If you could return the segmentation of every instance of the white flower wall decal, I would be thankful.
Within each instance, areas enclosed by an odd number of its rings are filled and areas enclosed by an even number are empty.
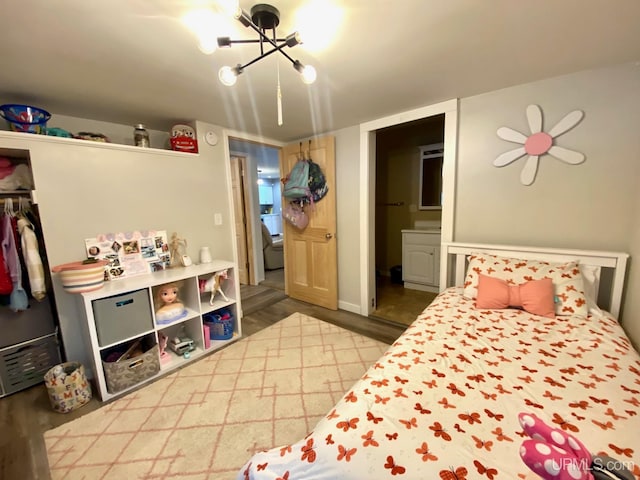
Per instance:
[[[524,156],[529,155],[520,176],[521,183],[528,186],[534,182],[538,168],[540,156],[548,154],[559,160],[571,165],[576,165],[584,162],[585,156],[581,153],[554,145],[554,139],[573,128],[582,120],[584,113],[579,110],[572,111],[563,118],[548,132],[543,131],[542,111],[538,105],[529,105],[526,110],[526,114],[531,134],[527,136],[509,127],[502,127],[497,130],[497,135],[504,140],[515,143],[522,144],[523,146],[501,154],[494,160],[493,165],[497,167],[504,167]]]

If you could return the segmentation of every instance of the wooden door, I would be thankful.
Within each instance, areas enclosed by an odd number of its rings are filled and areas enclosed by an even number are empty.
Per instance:
[[[337,311],[338,301],[337,280],[336,215],[335,148],[335,139],[331,135],[302,142],[302,150],[309,153],[312,160],[319,164],[326,177],[328,191],[325,197],[312,206],[305,206],[305,212],[309,217],[308,225],[302,232],[287,222],[283,222],[285,250],[285,276],[286,292],[290,297]],[[300,142],[283,147],[281,172],[288,174],[298,160],[301,147]],[[289,203],[283,198],[283,208]]]
[[[251,224],[247,221],[248,215],[248,202],[246,202],[246,187],[244,182],[246,169],[246,157],[231,156],[231,174],[235,223],[236,240],[238,255],[238,275],[239,283],[246,285],[253,282],[254,274],[254,270],[249,261],[249,254],[252,250],[252,241]]]

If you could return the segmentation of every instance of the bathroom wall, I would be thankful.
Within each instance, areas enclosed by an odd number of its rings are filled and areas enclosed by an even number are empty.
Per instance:
[[[416,220],[440,220],[441,210],[418,210],[419,196],[419,181],[420,169],[419,146],[442,142],[444,133],[444,115],[426,119],[384,129],[377,132],[376,145],[376,268],[381,275],[389,275],[390,267],[402,264],[401,230],[412,228]]]

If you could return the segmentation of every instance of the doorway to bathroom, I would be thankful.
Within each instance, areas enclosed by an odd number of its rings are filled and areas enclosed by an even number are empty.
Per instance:
[[[421,187],[431,188],[427,185],[421,185],[421,146],[439,144],[444,142],[444,113],[377,130],[375,136],[376,147],[375,176],[375,250],[376,306],[371,316],[409,325],[427,307],[436,296],[435,292],[405,287],[403,268],[403,231],[422,228],[426,225],[433,229],[439,229],[442,217],[442,208],[421,208]],[[432,192],[435,197],[441,196],[441,192]],[[442,188],[435,182],[434,188]]]

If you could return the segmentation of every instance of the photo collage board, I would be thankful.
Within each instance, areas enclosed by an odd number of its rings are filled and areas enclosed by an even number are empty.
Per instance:
[[[149,230],[118,233],[101,234],[93,238],[85,239],[86,257],[109,261],[105,268],[105,281],[149,273],[169,268],[170,260],[170,255],[166,230]]]

